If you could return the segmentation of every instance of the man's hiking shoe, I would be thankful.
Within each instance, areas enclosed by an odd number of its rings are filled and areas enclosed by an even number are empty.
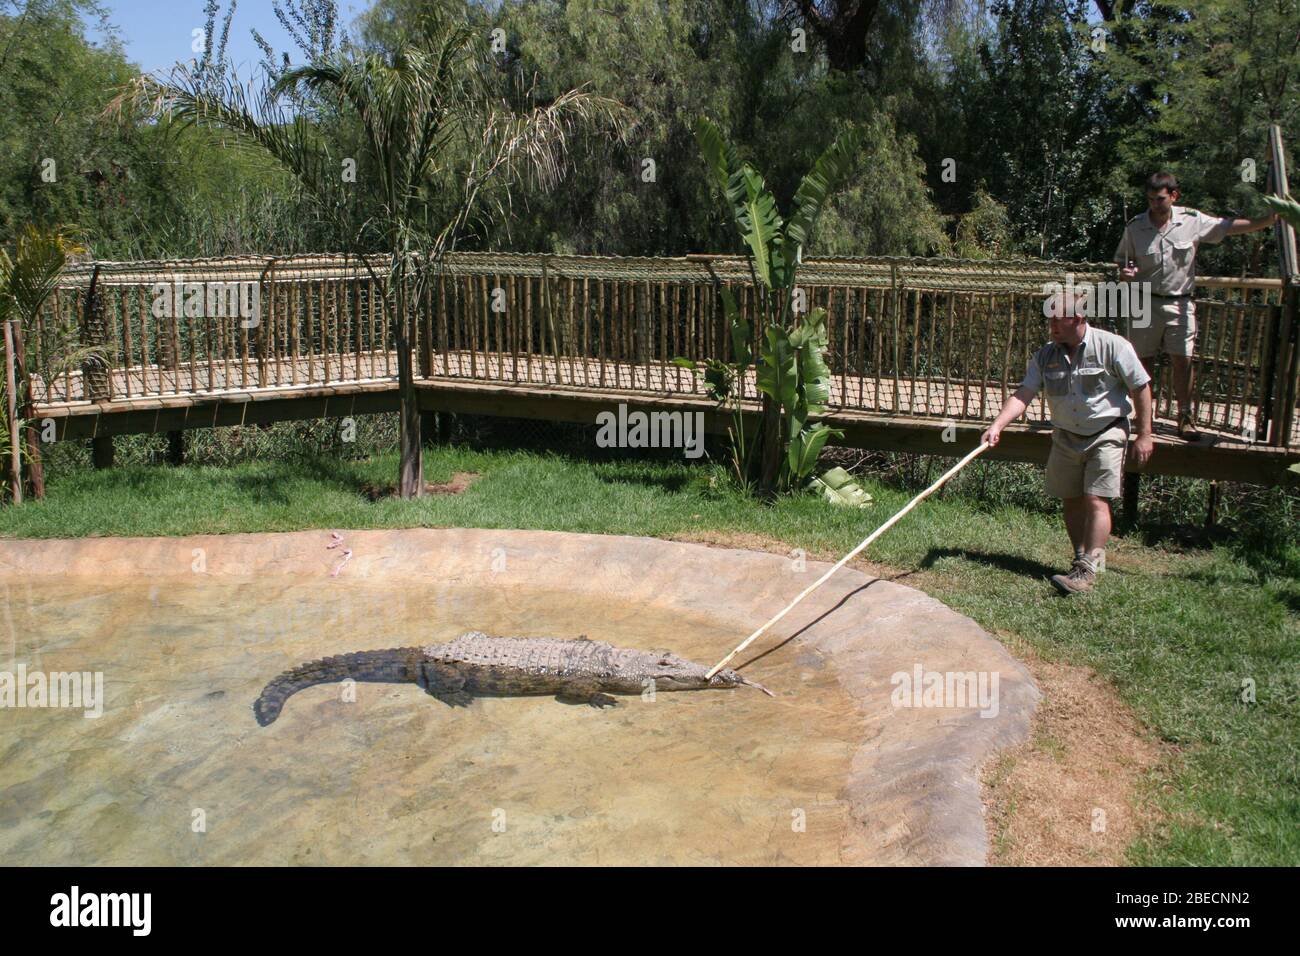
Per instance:
[[[1202,436],[1193,426],[1193,421],[1190,413],[1185,413],[1179,416],[1177,431],[1177,435],[1183,440],[1189,442],[1196,442],[1201,440]]]
[[[1096,550],[1091,553],[1095,573],[1098,575],[1105,572],[1105,548]],[[1075,561],[1087,554],[1082,546],[1075,549],[1074,556]]]
[[[1066,574],[1059,574],[1051,577],[1051,582],[1058,590],[1064,596],[1091,591],[1096,581],[1097,567],[1097,561],[1081,553],[1075,558],[1071,571]]]

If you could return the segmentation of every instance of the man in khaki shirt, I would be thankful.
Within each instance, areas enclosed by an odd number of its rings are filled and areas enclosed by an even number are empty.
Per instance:
[[[1129,222],[1114,254],[1124,279],[1148,283],[1150,308],[1145,318],[1130,317],[1128,335],[1149,374],[1153,374],[1154,359],[1160,350],[1171,356],[1173,384],[1179,408],[1178,433],[1184,440],[1195,441],[1201,436],[1192,428],[1191,403],[1191,370],[1196,327],[1193,296],[1195,283],[1195,257],[1200,243],[1219,243],[1224,237],[1264,230],[1278,220],[1275,213],[1258,219],[1216,218],[1175,204],[1179,197],[1178,182],[1171,173],[1157,173],[1149,178],[1145,187],[1149,208]]]
[[[1136,436],[1131,451],[1137,468],[1144,468],[1152,453],[1150,378],[1131,344],[1121,336],[1088,325],[1084,300],[1061,292],[1047,300],[1051,340],[1031,357],[1023,382],[1006,403],[981,439],[996,446],[1004,427],[1021,415],[1039,392],[1044,392],[1053,425],[1052,444],[1045,473],[1045,489],[1049,495],[1062,499],[1066,529],[1076,554],[1070,572],[1051,577],[1052,584],[1065,596],[1091,590],[1104,561],[1104,547],[1112,529],[1108,499],[1120,495],[1125,454],[1129,443],[1129,414],[1136,412]]]

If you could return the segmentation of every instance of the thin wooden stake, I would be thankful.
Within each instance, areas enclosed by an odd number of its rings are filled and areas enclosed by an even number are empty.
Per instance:
[[[947,294],[947,321],[944,342],[943,368],[944,374],[944,416],[952,415],[949,401],[951,370],[950,364],[951,358],[951,343],[954,332],[954,311],[955,293],[950,290]]]
[[[441,349],[443,362],[442,375],[452,377],[451,365],[449,355],[449,343],[450,337],[445,276],[446,277],[445,265],[440,265],[438,276],[438,311]]]
[[[577,332],[576,317],[576,284],[574,278],[566,278],[566,285],[567,298],[566,307],[566,350],[569,362],[569,385],[576,385],[575,357]]]
[[[706,678],[712,677],[770,627],[781,619],[811,593],[824,583],[837,571],[895,524],[903,517],[960,471],[971,461],[989,447],[988,442],[983,442],[926,489],[915,497],[903,508],[878,528],[778,613],[759,628],[718,663],[707,673]]]
[[[22,475],[20,457],[20,439],[17,416],[15,366],[15,347],[12,322],[17,320],[4,321],[5,351],[5,368],[7,392],[7,410],[11,447],[11,491],[14,504],[22,504]]]
[[[522,302],[523,315],[525,330],[525,359],[527,380],[530,385],[533,381],[534,351],[531,277],[522,277],[524,287]]]
[[[126,358],[123,367],[123,376],[126,398],[132,397],[131,377],[130,372],[133,360],[133,342],[131,332],[131,319],[128,305],[129,289],[123,288],[119,295],[119,301],[121,308],[123,342]]]
[[[583,385],[588,385],[590,380],[590,361],[591,354],[590,336],[591,300],[588,277],[584,276],[582,280],[582,353]]]
[[[856,340],[857,344],[855,369],[858,377],[858,409],[865,409],[864,386],[866,375],[866,340],[869,328],[873,327],[873,323],[870,313],[871,289],[863,287],[862,291],[862,321],[857,325]],[[874,363],[874,354],[871,359]]]
[[[321,321],[322,352],[323,362],[323,384],[329,385],[330,381],[330,359],[331,353],[330,330],[332,322],[332,297],[331,293],[332,285],[321,279],[318,283],[318,298]]]

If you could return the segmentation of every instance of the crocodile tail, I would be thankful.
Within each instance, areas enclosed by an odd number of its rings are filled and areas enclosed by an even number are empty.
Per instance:
[[[253,706],[256,719],[260,725],[267,726],[277,719],[287,699],[298,691],[317,684],[334,682],[350,679],[358,681],[394,683],[412,683],[419,682],[424,651],[419,646],[357,652],[316,660],[285,671],[267,684]]]

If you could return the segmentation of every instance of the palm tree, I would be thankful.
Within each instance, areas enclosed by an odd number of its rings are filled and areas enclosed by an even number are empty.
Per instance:
[[[376,279],[369,254],[380,250],[387,258],[384,305],[392,324],[398,355],[401,460],[399,486],[401,497],[419,496],[423,488],[419,410],[412,366],[415,314],[429,284],[441,271],[444,259],[477,214],[489,183],[507,186],[525,176],[543,189],[558,183],[566,165],[569,138],[580,124],[597,123],[613,128],[627,115],[619,103],[575,89],[539,104],[535,86],[512,76],[503,84],[486,39],[434,8],[422,15],[414,32],[390,54],[342,55],[288,71],[254,93],[229,76],[215,78],[179,64],[166,79],[141,75],[109,107],[119,114],[129,105],[149,115],[177,120],[176,129],[197,126],[234,132],[241,143],[267,154],[287,168]],[[331,143],[305,108],[288,116],[281,104],[282,95],[315,93],[317,105],[357,119],[360,131],[354,154],[344,154],[341,143]],[[346,181],[341,171],[344,158],[355,158],[355,182]],[[505,217],[498,198],[494,211]]]
[[[53,291],[70,256],[82,252],[67,229],[42,229],[28,224],[15,238],[13,255],[0,248],[0,337],[13,352],[12,363],[0,377],[0,423],[4,423],[0,449],[9,465],[13,500],[22,501],[23,469],[33,497],[44,497],[44,480],[32,407],[30,369],[23,367],[24,343],[36,335],[36,318]],[[75,329],[56,325],[47,331],[53,337],[44,344],[48,352],[41,372],[46,383],[90,356],[91,350],[75,348]],[[7,337],[2,330],[12,323]],[[13,440],[21,432],[26,438]],[[11,376],[13,392],[9,394]]]

